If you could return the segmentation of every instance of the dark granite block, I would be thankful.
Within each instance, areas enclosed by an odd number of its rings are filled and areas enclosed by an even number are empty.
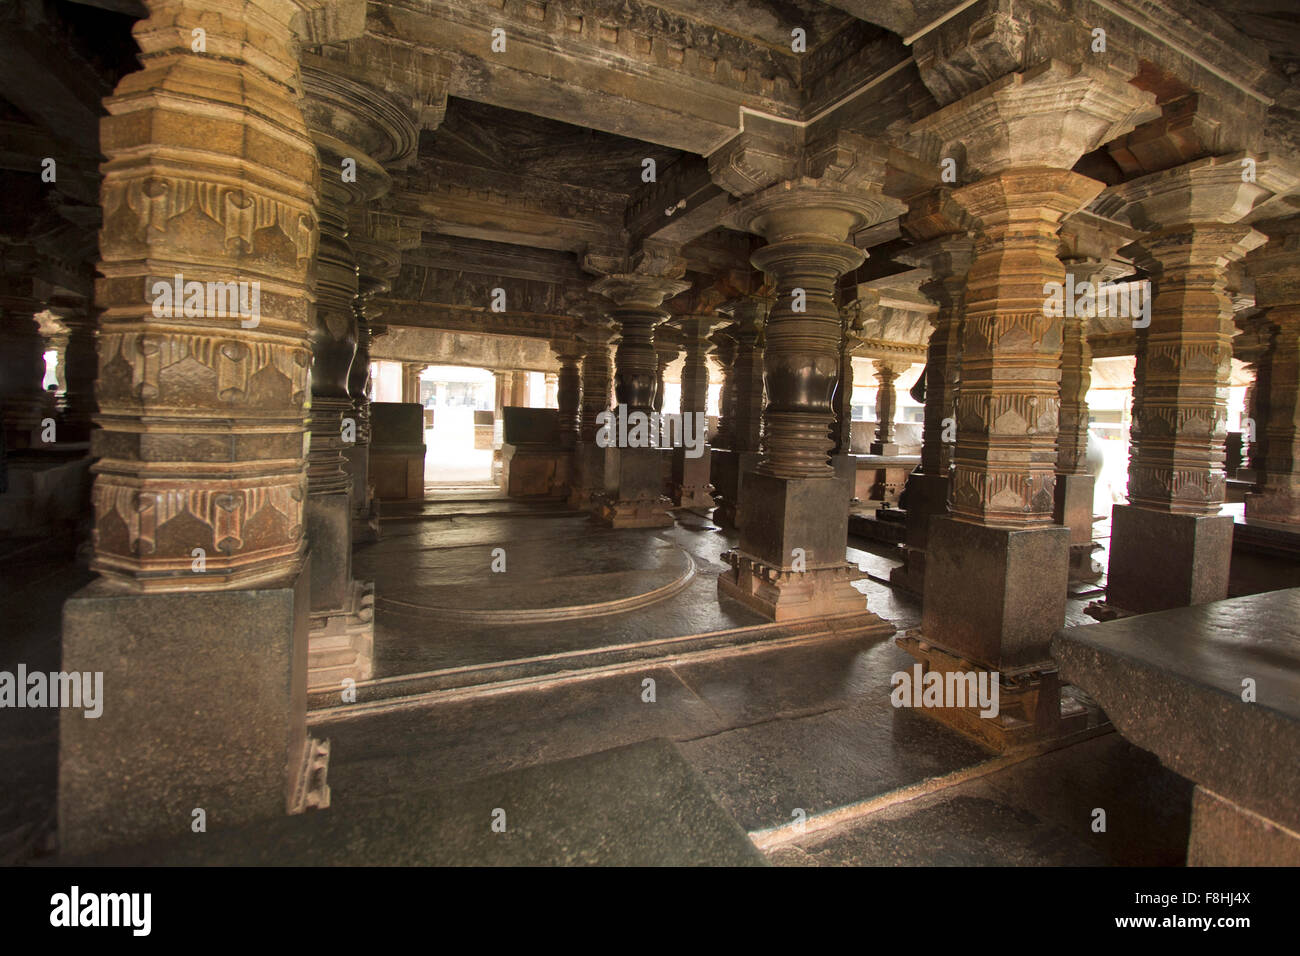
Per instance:
[[[1153,511],[1129,505],[1116,505],[1113,510],[1107,586],[1107,603],[1138,614],[1221,600],[1227,597],[1233,534],[1233,518],[1227,515],[1209,516],[1184,515]]]

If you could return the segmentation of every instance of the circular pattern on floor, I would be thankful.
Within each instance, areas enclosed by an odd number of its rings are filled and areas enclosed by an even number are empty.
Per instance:
[[[693,560],[682,548],[656,537],[629,531],[560,539],[548,538],[497,544],[504,552],[496,555],[492,545],[423,550],[403,556],[403,568],[376,567],[378,609],[442,621],[509,624],[583,618],[629,611],[661,601],[683,590],[696,574]],[[389,576],[403,583],[398,591],[383,586],[383,578]]]

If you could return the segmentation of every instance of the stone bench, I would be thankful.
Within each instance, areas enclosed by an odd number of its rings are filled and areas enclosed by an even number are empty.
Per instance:
[[[1196,783],[1187,861],[1189,865],[1300,865],[1300,587],[1064,629],[1052,641],[1052,655],[1059,664],[1061,678],[1093,695],[1123,737],[1156,755],[1170,769]],[[1245,701],[1247,680],[1253,682],[1254,702]]]

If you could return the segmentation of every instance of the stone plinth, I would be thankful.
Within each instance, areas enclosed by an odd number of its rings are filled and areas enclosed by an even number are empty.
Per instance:
[[[905,508],[907,516],[903,566],[892,569],[890,577],[891,584],[917,596],[923,595],[930,520],[937,516],[947,516],[948,479],[944,476],[915,473],[907,480]]]
[[[1041,668],[1049,665],[1048,642],[1064,618],[1065,592],[1060,585],[1065,579],[1068,561],[1068,531],[1058,527],[1023,529],[992,528],[945,517],[935,517],[930,521],[922,622],[924,640],[958,657],[989,669],[1002,671]]]
[[[309,574],[253,589],[143,595],[125,592],[98,580],[65,602],[62,669],[103,673],[103,713],[98,719],[84,718],[82,710],[64,709],[60,715],[58,827],[61,851],[78,855],[117,845],[190,832],[194,809],[204,809],[209,827],[226,827],[295,810],[308,746],[305,723]]]
[[[1290,589],[1061,630],[1050,646],[1063,678],[1089,692],[1128,741],[1155,754],[1167,768],[1197,783],[1188,858],[1190,865],[1295,865],[1300,859],[1300,764],[1292,756],[1300,750],[1300,589]]]
[[[1115,505],[1112,512],[1112,531],[1107,590],[1107,604],[1129,612],[1144,613],[1186,605],[1202,604],[1224,599],[1227,595],[1233,536],[1233,518],[1229,515],[1194,515],[1155,511],[1131,505]]]
[[[743,487],[747,473],[751,473],[757,465],[761,455],[756,451],[741,452],[727,449],[711,449],[711,477],[716,505],[712,518],[714,522],[725,527],[739,528],[740,524],[740,504],[743,494]]]
[[[674,503],[680,507],[689,508],[714,508],[714,501],[712,493],[714,486],[710,483],[711,467],[711,449],[705,446],[699,456],[694,458],[687,456],[685,448],[675,448],[672,452],[672,483]]]
[[[1056,480],[1054,507],[1054,521],[1070,531],[1070,579],[1077,581],[1097,581],[1101,574],[1101,569],[1091,558],[1094,548],[1092,529],[1095,478],[1090,474],[1058,474]]]
[[[595,517],[613,528],[666,527],[675,523],[669,511],[673,504],[664,494],[664,450],[656,448],[621,448],[612,446],[604,449],[605,459],[604,469],[605,491],[596,501]]]

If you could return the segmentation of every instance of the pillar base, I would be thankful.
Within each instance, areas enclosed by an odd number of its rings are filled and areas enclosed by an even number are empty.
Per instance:
[[[872,626],[878,625],[881,633],[893,633],[892,625],[867,610],[865,596],[850,583],[863,576],[859,569],[844,561],[838,566],[796,571],[770,566],[743,552],[729,551],[721,555],[730,567],[718,577],[718,594],[736,600],[770,620],[780,622],[816,617],[854,615],[864,618]]]
[[[1195,867],[1300,866],[1300,835],[1273,820],[1255,813],[1197,784],[1193,796],[1191,826],[1186,865]]]
[[[1233,520],[1230,515],[1200,516],[1154,511],[1132,505],[1116,505],[1113,509],[1106,603],[1133,613],[1145,613],[1221,600],[1227,597],[1233,535]]]
[[[672,500],[677,507],[688,508],[710,509],[714,507],[713,491],[715,487],[710,483],[711,469],[711,449],[705,446],[699,456],[695,458],[686,457],[685,448],[674,448],[672,454]]]
[[[1071,551],[1069,581],[1075,583],[1087,583],[1099,581],[1103,572],[1101,566],[1092,560],[1092,554],[1096,547],[1092,539],[1093,523],[1093,508],[1095,480],[1091,474],[1081,475],[1077,474],[1063,475],[1057,474],[1053,517],[1057,524],[1069,529]]]
[[[330,493],[309,493],[304,512],[304,532],[312,555],[311,570],[311,609],[313,613],[334,611],[345,607],[350,599],[353,582],[351,576],[352,522],[350,493],[343,491]]]
[[[69,598],[63,609],[63,671],[103,672],[103,709],[100,718],[86,718],[79,708],[60,712],[58,823],[61,852],[83,855],[114,846],[190,833],[194,809],[205,810],[208,827],[224,827],[283,814],[308,804],[313,781],[323,781],[305,727],[310,568],[306,567],[294,577],[261,587],[219,591],[140,594],[121,590],[103,580],[96,581]]]
[[[752,473],[761,457],[759,452],[739,452],[723,449],[712,449],[711,454],[711,480],[714,487],[714,498],[716,506],[712,518],[714,523],[724,527],[738,528],[740,506],[746,473]]]
[[[874,456],[895,457],[899,455],[901,450],[900,446],[896,443],[891,442],[885,443],[877,441],[872,441],[869,446],[869,453]]]
[[[604,449],[605,492],[595,502],[595,517],[614,528],[668,527],[675,523],[668,510],[673,504],[664,494],[666,456],[661,448],[627,448],[609,447]]]
[[[605,450],[590,442],[580,442],[574,449],[572,463],[572,476],[568,501],[568,507],[581,510],[592,510],[595,506],[595,499],[604,492]]]
[[[349,602],[344,609],[328,612],[312,613],[308,641],[308,691],[341,689],[343,680],[363,681],[373,677],[374,629],[374,583],[353,581]]]
[[[958,658],[998,672],[1051,669],[1048,647],[1054,634],[1064,623],[1069,552],[1068,529],[1054,526],[1024,529],[995,528],[937,516],[930,521],[921,631],[923,641]]]
[[[896,638],[896,645],[922,664],[922,674],[933,671],[943,675],[988,672],[999,684],[998,713],[984,717],[978,704],[961,707],[925,707],[921,709],[931,717],[997,752],[1004,752],[1045,740],[1061,737],[1084,730],[1088,727],[1089,712],[1081,703],[1061,696],[1061,684],[1055,666],[1050,663],[1011,674],[990,671],[979,665],[948,653],[928,643],[914,631]]]

